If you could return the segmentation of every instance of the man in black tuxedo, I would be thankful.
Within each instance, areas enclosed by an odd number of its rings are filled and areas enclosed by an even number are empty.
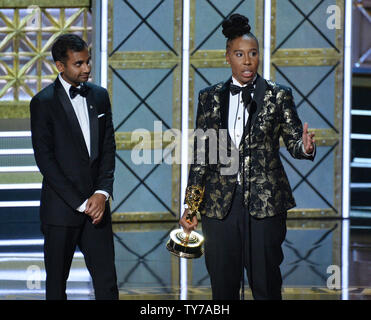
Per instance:
[[[30,105],[32,140],[36,162],[43,177],[40,210],[41,228],[44,235],[44,257],[46,272],[46,299],[66,299],[66,283],[76,246],[80,248],[93,281],[96,299],[118,299],[117,280],[114,259],[114,250],[109,197],[112,197],[115,165],[115,143],[110,102],[107,91],[103,88],[87,82],[91,70],[89,53],[87,45],[79,36],[67,34],[57,38],[52,48],[53,58],[60,73],[54,83],[45,88],[32,98]]]

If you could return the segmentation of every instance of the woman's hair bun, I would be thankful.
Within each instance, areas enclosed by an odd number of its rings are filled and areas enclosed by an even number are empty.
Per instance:
[[[242,15],[238,14],[234,14],[224,20],[222,24],[222,32],[225,37],[230,40],[242,36],[242,35],[250,33],[251,28],[249,24],[249,19],[246,17]]]

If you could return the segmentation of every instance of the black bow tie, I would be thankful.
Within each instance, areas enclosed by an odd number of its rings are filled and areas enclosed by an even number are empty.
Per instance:
[[[255,91],[254,84],[251,84],[251,83],[244,87],[242,87],[235,85],[231,83],[230,86],[230,91],[232,95],[235,95],[241,92],[242,90],[242,98],[244,102],[245,105],[249,104],[251,101],[251,94]]]
[[[231,91],[232,95],[235,95],[241,92],[248,91],[250,92],[250,95],[254,90],[254,85],[252,84],[248,84],[247,86],[243,87],[235,85],[231,83],[230,86],[230,93]]]
[[[88,93],[89,89],[89,87],[87,85],[81,84],[80,88],[79,88],[72,86],[71,86],[69,90],[69,94],[72,100],[73,99],[78,95],[78,94],[82,96],[82,97],[86,97]]]

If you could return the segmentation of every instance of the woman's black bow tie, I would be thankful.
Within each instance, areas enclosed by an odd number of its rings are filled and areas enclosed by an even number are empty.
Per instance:
[[[244,102],[245,106],[247,106],[251,101],[252,100],[251,95],[254,91],[255,90],[254,85],[255,84],[251,84],[251,83],[244,87],[238,86],[231,83],[230,86],[230,91],[232,95],[235,95],[241,92],[242,90],[242,99]]]
[[[250,94],[254,92],[254,85],[252,84],[248,84],[247,86],[243,87],[235,85],[231,83],[230,86],[230,93],[231,91],[232,95],[235,95],[241,92],[241,91],[243,92],[248,91]]]
[[[83,84],[81,84],[80,88],[79,88],[72,86],[71,86],[69,90],[69,94],[72,100],[73,99],[78,95],[78,94],[82,96],[82,97],[86,97],[88,93],[89,89],[89,87],[87,85]]]

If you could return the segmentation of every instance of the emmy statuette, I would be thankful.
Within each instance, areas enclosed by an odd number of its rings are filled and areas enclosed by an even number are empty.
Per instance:
[[[194,231],[189,234],[185,233],[182,228],[173,230],[170,234],[170,238],[168,241],[166,246],[170,253],[176,256],[189,259],[198,258],[202,256],[204,252],[202,245],[204,241],[203,236]],[[198,213],[198,209],[202,201],[204,194],[204,188],[197,186],[191,186],[186,189],[185,201],[188,206],[189,213],[186,218],[187,222],[191,223],[192,219]]]

